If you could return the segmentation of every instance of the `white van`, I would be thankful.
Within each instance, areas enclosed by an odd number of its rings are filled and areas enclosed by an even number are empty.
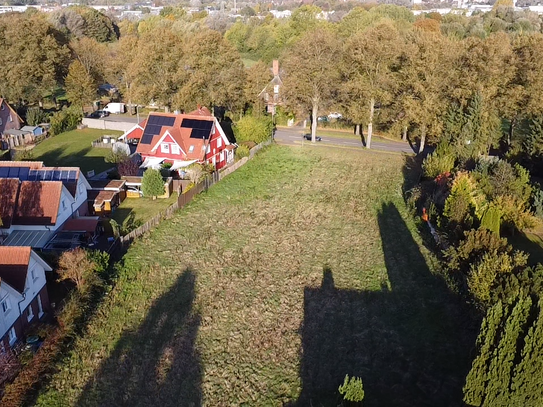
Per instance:
[[[110,113],[117,114],[123,113],[126,111],[125,104],[123,103],[108,103],[102,110],[106,111]]]

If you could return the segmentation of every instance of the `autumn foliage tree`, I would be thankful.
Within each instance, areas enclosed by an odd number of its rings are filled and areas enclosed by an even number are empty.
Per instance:
[[[93,272],[95,265],[93,261],[89,257],[87,252],[79,247],[69,251],[63,252],[59,259],[59,266],[57,271],[59,275],[59,281],[69,280],[73,282],[78,289],[82,289],[87,281],[90,279],[94,279]]]

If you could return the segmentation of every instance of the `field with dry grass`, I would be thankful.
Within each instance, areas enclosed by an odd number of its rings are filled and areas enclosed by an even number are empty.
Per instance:
[[[273,146],[200,196],[171,219],[134,244],[125,256],[116,283],[90,322],[85,337],[76,339],[73,348],[40,395],[38,406],[115,406],[338,405],[337,389],[346,374],[362,377],[366,393],[365,406],[460,406],[462,382],[470,366],[470,351],[475,341],[463,325],[459,304],[434,272],[431,257],[421,243],[403,201],[404,157],[395,155],[342,150],[280,147]]]

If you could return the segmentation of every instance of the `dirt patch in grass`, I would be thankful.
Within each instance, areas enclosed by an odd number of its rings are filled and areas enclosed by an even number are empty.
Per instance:
[[[474,338],[463,329],[458,303],[434,273],[432,259],[422,246],[401,198],[403,156],[336,150],[271,147],[203,194],[128,250],[116,284],[90,324],[86,336],[75,341],[74,347],[39,400],[37,406],[173,405],[338,405],[337,388],[346,374],[362,377],[368,406],[460,405],[462,383],[471,363],[469,354]]]

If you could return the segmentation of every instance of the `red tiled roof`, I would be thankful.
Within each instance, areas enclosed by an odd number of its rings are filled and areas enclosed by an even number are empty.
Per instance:
[[[19,180],[15,178],[7,178],[3,179],[0,179],[0,213],[1,227],[5,228],[9,228],[11,226],[17,197],[17,193],[19,188]]]
[[[0,167],[27,167],[30,169],[41,169],[43,166],[43,162],[37,161],[0,161]]]
[[[59,208],[63,185],[61,181],[23,181],[21,184],[16,210],[13,223],[23,225],[55,225]]]
[[[67,220],[61,229],[71,231],[83,231],[94,232],[96,229],[99,221],[98,219],[80,218],[76,218]]]
[[[22,247],[14,246],[0,246],[0,283],[5,282],[20,293],[24,291],[30,257],[31,249],[29,246]]]
[[[177,114],[153,112],[149,116],[156,116],[171,117],[175,119],[173,126],[163,126],[159,135],[154,135],[150,144],[145,144],[139,143],[136,151],[141,154],[152,156],[161,156],[160,151],[153,149],[166,133],[168,132],[185,153],[187,160],[199,160],[203,159],[205,152],[205,147],[208,141],[200,138],[189,138],[193,129],[181,127],[183,118],[214,122],[214,117],[206,114]],[[191,146],[193,146],[192,152],[189,152]]]
[[[192,115],[207,116],[212,116],[211,113],[208,108],[204,106],[205,107],[198,107],[195,111],[188,113],[188,115]]]

